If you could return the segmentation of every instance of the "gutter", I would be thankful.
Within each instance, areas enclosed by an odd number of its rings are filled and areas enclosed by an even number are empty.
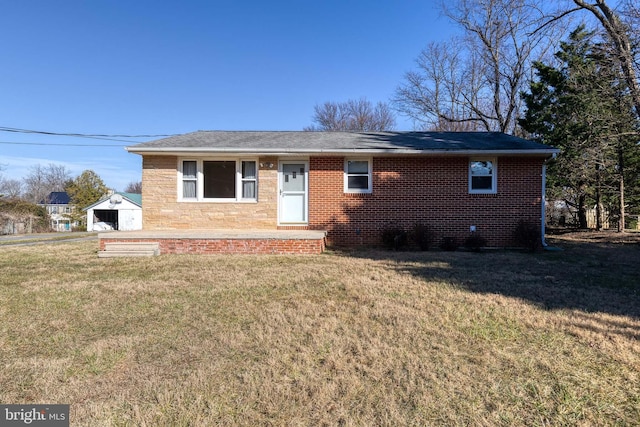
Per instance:
[[[555,157],[559,150],[553,149],[534,150],[528,149],[502,150],[472,150],[466,149],[462,150],[450,149],[435,150],[401,149],[390,148],[386,149],[368,149],[356,148],[334,149],[301,149],[289,150],[282,148],[266,149],[221,147],[221,148],[184,147],[141,147],[131,146],[125,148],[128,152],[138,154],[175,155],[190,155],[199,154],[203,155],[220,154],[226,155],[243,154],[281,156],[306,155],[314,154],[335,155],[353,154],[364,155],[384,154],[389,155],[415,155],[419,154],[432,155],[485,155],[543,155]]]

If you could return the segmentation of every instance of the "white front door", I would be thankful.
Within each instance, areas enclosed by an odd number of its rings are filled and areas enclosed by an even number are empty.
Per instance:
[[[300,161],[280,161],[279,180],[279,224],[306,224],[308,220],[307,211],[308,175],[308,163]]]

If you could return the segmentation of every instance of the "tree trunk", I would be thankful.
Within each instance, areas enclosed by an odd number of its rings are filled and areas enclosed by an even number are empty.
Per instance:
[[[620,147],[618,151],[619,161],[619,199],[619,214],[618,231],[624,234],[625,230],[625,215],[624,178],[624,160],[623,151]]]
[[[596,192],[595,196],[596,202],[596,230],[601,232],[602,228],[602,214],[601,195],[599,179],[599,173],[598,175],[598,182],[596,188]]]
[[[618,227],[618,231],[622,233],[624,233],[626,224],[625,223],[625,212],[624,189],[624,179],[622,175],[621,175],[619,183],[620,191],[620,217]]]
[[[600,163],[596,163],[596,175],[595,196],[595,200],[596,204],[595,208],[596,218],[596,225],[595,227],[597,231],[602,231],[602,217],[601,194],[601,167]]]
[[[579,195],[578,202],[578,214],[579,228],[582,229],[587,229],[588,227],[586,209],[586,195],[583,193]]]

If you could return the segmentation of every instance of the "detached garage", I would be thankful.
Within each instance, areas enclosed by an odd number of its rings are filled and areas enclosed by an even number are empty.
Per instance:
[[[105,198],[84,209],[87,211],[87,231],[97,231],[114,230],[129,231],[142,229],[142,218],[141,195],[133,193],[115,193]]]

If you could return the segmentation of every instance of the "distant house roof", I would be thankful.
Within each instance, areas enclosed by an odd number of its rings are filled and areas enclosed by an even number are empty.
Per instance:
[[[40,205],[52,204],[61,205],[66,205],[70,203],[70,198],[66,192],[51,192],[45,199],[40,201]]]
[[[120,192],[116,192],[111,195],[102,198],[96,202],[82,209],[85,211],[90,209],[109,199],[115,195],[119,195],[123,198],[136,205],[141,207],[142,203],[142,194],[132,193]]]
[[[142,195],[138,193],[119,192],[115,194],[119,194],[133,203],[139,206],[143,205],[142,204]]]
[[[129,152],[140,154],[246,153],[270,155],[307,154],[419,154],[491,154],[552,155],[560,151],[552,147],[502,133],[486,132],[315,132],[293,131],[198,131],[126,147]]]

